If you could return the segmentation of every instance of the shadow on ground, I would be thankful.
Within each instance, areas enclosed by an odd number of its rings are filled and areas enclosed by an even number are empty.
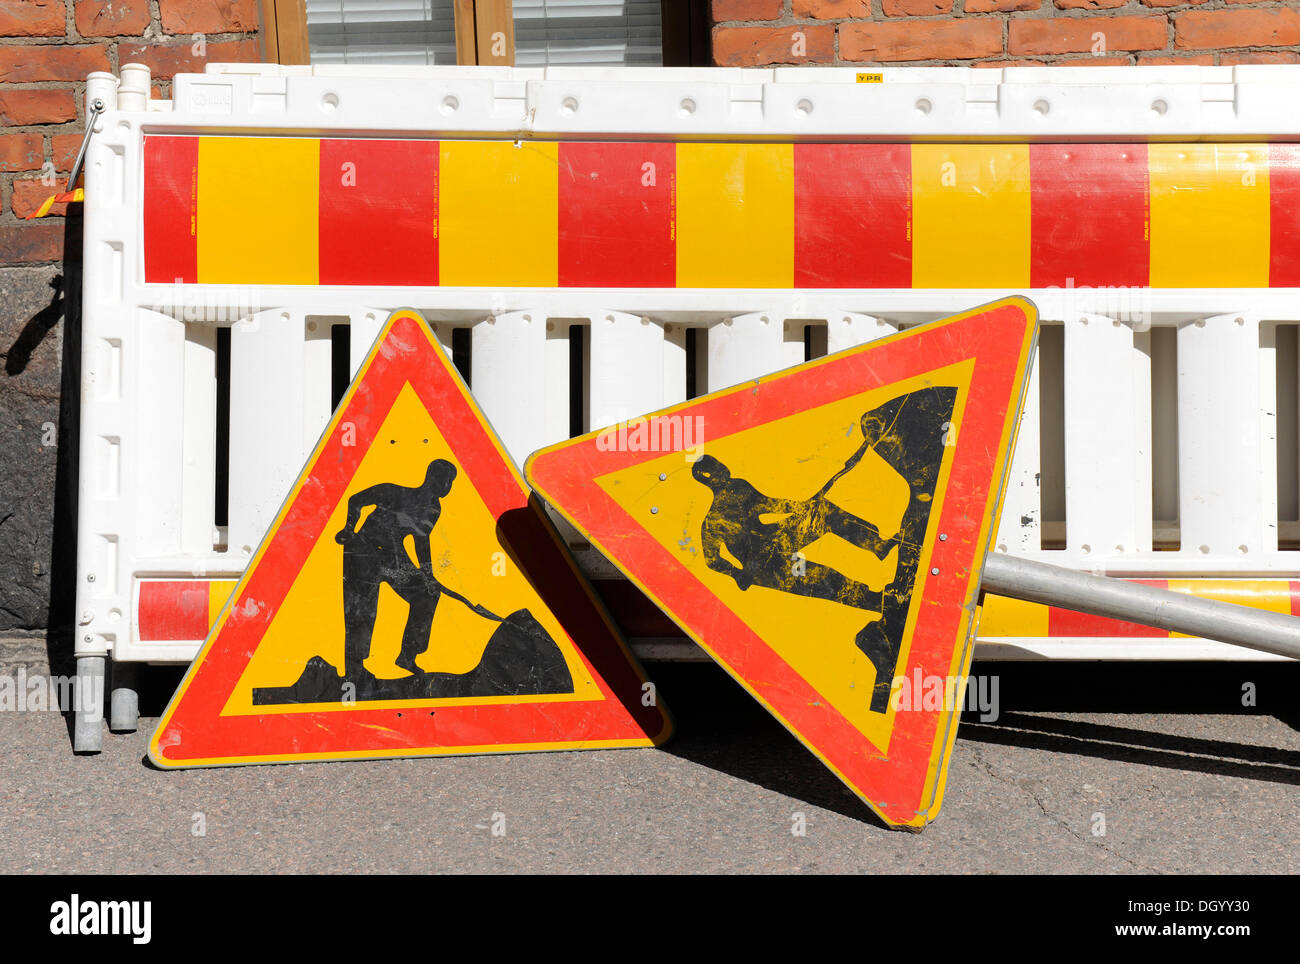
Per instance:
[[[963,713],[957,740],[1011,746],[1300,786],[1300,750],[1167,733],[1154,721],[1172,716],[1237,715],[1274,717],[1300,731],[1300,710],[1293,696],[1300,684],[1300,663],[1136,663],[1132,664],[1030,663],[984,663],[973,666],[972,676],[998,676],[997,720],[981,720],[978,710]],[[880,820],[787,730],[718,666],[695,663],[650,664],[647,669],[677,721],[676,735],[663,749],[675,756],[842,815],[881,826]],[[154,667],[141,675],[141,727],[153,727],[183,675],[182,667]],[[1128,714],[1131,725],[1115,725],[1044,714]],[[1255,706],[1242,706],[1244,684],[1255,686]],[[1150,729],[1141,726],[1144,716],[1154,722]]]
[[[1244,663],[1055,663],[986,663],[975,667],[972,674],[998,673],[1000,713],[995,721],[981,721],[977,713],[964,713],[958,739],[1024,747],[1167,768],[1300,785],[1300,751],[1163,732],[1164,727],[1142,728],[1141,719],[1185,715],[1273,716],[1294,730],[1300,730],[1300,707],[1294,697],[1300,678],[1300,663]],[[1044,713],[1106,713],[1132,716],[1133,727],[1060,718]]]
[[[1258,715],[1275,717],[1300,730],[1300,709],[1293,695],[1300,684],[1300,664],[1270,663],[977,663],[972,676],[998,676],[998,719],[981,721],[979,712],[964,712],[957,740],[998,744],[1295,785],[1300,784],[1300,751],[1165,733],[1140,726],[1141,718],[1186,715]],[[878,822],[874,815],[808,751],[719,667],[697,664],[653,664],[649,670],[678,721],[677,736],[664,749],[674,755],[847,816]],[[1136,726],[1119,726],[1041,715],[1048,713],[1133,715]],[[1243,706],[1244,686],[1253,684],[1255,706]]]

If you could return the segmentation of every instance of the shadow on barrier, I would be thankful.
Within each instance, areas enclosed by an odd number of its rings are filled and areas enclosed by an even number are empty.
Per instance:
[[[51,540],[50,576],[51,581],[47,643],[47,657],[53,674],[74,676],[76,672],[75,647],[76,616],[77,530],[79,467],[82,300],[82,218],[78,204],[65,220],[62,301],[63,327],[55,495]],[[63,714],[70,745],[73,739],[74,717],[71,712]]]
[[[80,342],[82,290],[82,219],[79,205],[73,205],[63,223],[63,255],[60,267],[49,283],[51,291],[48,302],[28,318],[11,344],[5,346],[4,378],[13,379],[18,391],[46,400],[52,393],[52,387],[24,384],[34,376],[29,367],[35,354],[52,335],[60,320],[63,324],[57,405],[56,458],[52,513],[36,498],[14,508],[30,516],[28,522],[50,526],[46,569],[49,579],[48,607],[45,617],[47,657],[51,675],[74,676],[76,671],[74,652],[76,569],[76,533],[80,380],[81,373]],[[64,713],[71,743],[73,720],[71,711]],[[40,552],[43,538],[32,547]]]

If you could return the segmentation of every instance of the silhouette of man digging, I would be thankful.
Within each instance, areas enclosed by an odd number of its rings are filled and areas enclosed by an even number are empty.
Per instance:
[[[451,462],[440,459],[429,463],[423,483],[412,487],[382,482],[350,496],[345,524],[334,538],[343,548],[344,667],[341,680],[338,670],[320,655],[309,658],[297,682],[290,685],[257,687],[253,691],[254,706],[368,700],[459,698],[481,696],[530,695],[574,692],[574,684],[563,653],[544,626],[524,607],[502,617],[440,583],[433,573],[429,540],[458,471]],[[434,614],[443,595],[459,601],[476,614],[496,624],[477,665],[466,673],[424,672],[415,662],[429,647]],[[410,607],[396,664],[411,675],[394,679],[378,679],[363,664],[371,652],[381,584],[387,583]],[[408,535],[414,539],[414,562],[403,544]]]
[[[412,488],[384,482],[350,496],[346,523],[334,538],[344,547],[343,574],[345,629],[345,676],[351,680],[369,675],[363,661],[369,656],[381,584],[386,583],[410,606],[397,665],[413,673],[420,673],[415,661],[427,648],[435,611],[442,594],[447,591],[433,575],[429,539],[441,513],[441,499],[449,494],[457,470],[450,462],[441,459],[431,462],[422,485]],[[413,565],[403,543],[407,535],[413,536],[417,564]],[[355,528],[365,508],[374,506],[359,530]]]
[[[702,526],[702,547],[708,567],[732,577],[743,591],[752,585],[838,602],[860,609],[879,610],[881,594],[829,567],[801,559],[802,550],[829,532],[883,559],[895,541],[883,539],[876,527],[831,503],[825,496],[837,480],[859,462],[869,447],[866,443],[808,500],[775,498],[762,494],[746,480],[733,478],[725,465],[713,456],[703,456],[693,465],[693,477],[713,490],[713,500]],[[742,564],[738,567],[722,556],[724,550]]]
[[[777,498],[762,493],[744,479],[733,478],[727,466],[713,456],[702,456],[691,469],[694,478],[712,490],[712,501],[700,528],[705,561],[710,568],[734,579],[742,591],[752,586],[828,600],[880,615],[859,630],[853,642],[870,659],[877,673],[869,705],[874,712],[887,712],[888,701],[945,447],[945,426],[950,425],[957,392],[950,386],[933,386],[903,394],[864,414],[860,420],[863,442],[843,466],[813,496],[805,500]],[[831,503],[826,496],[836,482],[859,463],[868,450],[873,450],[907,481],[912,494],[896,535],[885,540],[875,526]],[[882,559],[897,546],[898,553],[894,577],[880,592],[827,566],[805,561],[801,551],[829,532]]]

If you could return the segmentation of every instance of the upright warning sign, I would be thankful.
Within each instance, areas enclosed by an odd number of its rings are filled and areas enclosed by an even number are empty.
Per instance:
[[[530,458],[525,474],[537,489],[889,823],[921,828],[937,814],[969,664],[981,568],[997,519],[1037,327],[1036,312],[1028,300],[1011,298],[541,450]]]
[[[653,745],[667,738],[669,719],[606,614],[592,594],[421,316],[404,310],[391,316],[159,724],[149,751],[154,763],[166,767],[285,761]]]

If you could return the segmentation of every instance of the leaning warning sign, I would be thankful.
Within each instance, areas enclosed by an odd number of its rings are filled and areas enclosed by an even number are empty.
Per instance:
[[[525,470],[530,483],[890,824],[923,827],[938,811],[969,661],[981,570],[996,520],[1038,325],[1028,300],[1013,297],[539,451]],[[917,680],[939,699],[901,699]]]
[[[165,767],[288,761],[654,745],[668,736],[669,720],[620,636],[594,597],[421,316],[404,310],[389,319],[158,726],[150,745],[150,759]]]

